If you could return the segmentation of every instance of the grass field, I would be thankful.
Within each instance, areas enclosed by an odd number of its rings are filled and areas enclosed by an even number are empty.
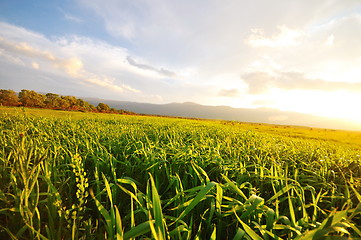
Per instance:
[[[357,132],[219,121],[194,120],[140,116],[129,116],[0,107],[0,239],[354,239],[361,238],[361,133]]]

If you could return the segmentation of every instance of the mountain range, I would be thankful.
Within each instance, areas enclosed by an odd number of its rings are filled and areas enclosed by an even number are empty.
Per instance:
[[[357,130],[361,130],[361,125],[351,121],[340,119],[335,119],[300,113],[295,112],[281,111],[276,109],[264,108],[257,108],[253,109],[247,108],[235,108],[227,106],[214,106],[202,105],[190,102],[178,103],[158,104],[144,103],[124,101],[108,100],[93,98],[85,98],[83,99],[96,106],[100,102],[107,104],[111,107],[118,109],[122,109],[141,114],[179,117],[192,118],[214,119],[223,120],[230,120],[243,122],[262,123],[285,125],[291,125],[334,129]]]

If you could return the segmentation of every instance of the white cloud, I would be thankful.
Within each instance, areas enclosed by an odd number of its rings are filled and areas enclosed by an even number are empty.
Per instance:
[[[44,44],[47,40],[47,38],[43,35],[39,33],[32,31],[26,29],[21,27],[9,24],[5,22],[0,22],[0,37],[5,37],[12,40],[14,42],[21,43],[19,42],[24,42],[24,39],[28,39],[31,40],[34,45]],[[48,47],[43,45],[44,48]]]
[[[253,47],[282,47],[295,46],[300,44],[302,39],[303,34],[304,35],[303,31],[302,31],[298,29],[291,29],[287,27],[285,25],[279,26],[278,27],[279,33],[275,34],[270,37],[266,37],[263,29],[259,29],[257,28],[251,29],[252,34],[248,37],[247,43],[251,45]]]
[[[344,90],[352,92],[357,92],[361,93],[361,82],[333,82],[320,79],[314,79],[306,77],[304,73],[296,72],[289,72],[275,71],[271,73],[263,72],[253,72],[242,75],[241,79],[247,83],[248,87],[249,93],[254,94],[261,94],[273,89],[294,90],[314,90],[327,92]]]
[[[31,64],[34,69],[39,69],[39,67],[40,67],[38,63],[33,61],[32,64]]]
[[[332,34],[328,36],[325,42],[325,45],[328,47],[332,47],[334,43],[335,36]]]
[[[181,82],[177,79],[178,76],[164,65],[160,67],[134,54],[130,57],[130,53],[127,49],[120,47],[111,45],[102,41],[89,38],[76,36],[60,37],[54,37],[50,40],[43,36],[18,27],[6,24],[6,31],[0,28],[0,55],[7,64],[15,64],[19,67],[27,67],[29,71],[33,71],[33,76],[41,74],[38,85],[35,84],[31,87],[35,90],[41,89],[48,84],[39,82],[44,81],[55,80],[53,87],[59,88],[64,78],[76,85],[81,84],[80,95],[85,96],[94,96],[108,98],[138,101],[164,101],[164,96],[173,96],[181,89],[190,87],[180,87]],[[187,69],[177,68],[180,73],[179,77],[184,77],[183,73],[187,73]],[[15,81],[21,81],[14,74]],[[136,62],[134,59],[142,59]],[[2,71],[7,71],[5,67]],[[6,75],[11,75],[11,73],[6,73]],[[20,32],[19,36],[16,32]],[[70,83],[67,87],[71,87]]]
[[[42,61],[48,62],[54,67],[64,71],[73,77],[81,77],[83,69],[83,65],[82,61],[76,58],[61,58],[56,56],[52,53],[48,51],[41,50],[31,46],[26,42],[17,43],[0,37],[0,47],[9,54],[24,59],[29,58],[30,64],[34,69],[39,69],[39,64],[34,62],[30,59],[36,59]]]
[[[138,1],[122,1],[108,0],[105,5],[104,2],[96,1],[84,1],[80,0],[79,2],[84,5],[87,9],[91,9],[104,20],[105,27],[109,33],[116,37],[122,37],[127,39],[131,39],[137,36],[137,28],[135,27],[133,19],[136,17],[141,18],[138,20],[142,20],[142,15],[137,12],[141,9],[143,4],[145,7],[149,3]]]
[[[9,54],[3,49],[0,48],[0,55],[3,59],[4,60],[11,63],[22,66],[25,66],[26,65],[19,57],[13,56]],[[0,40],[1,42],[1,38]]]
[[[90,1],[79,0],[84,7],[91,10],[102,19],[107,30],[111,35],[134,46],[144,59],[148,59],[157,60],[157,65],[172,64],[184,67],[191,65],[205,64],[219,55],[225,56],[223,50],[230,52],[235,52],[233,47],[238,46],[242,39],[241,31],[244,22],[235,20],[242,14],[234,11],[228,12],[237,8],[238,3],[232,1],[225,3],[211,1],[205,7],[203,3],[196,1],[187,2],[179,1],[165,1],[161,0],[149,1],[126,1],[122,0],[118,1],[111,0],[104,4],[104,2],[99,0]],[[222,50],[219,48],[222,44]]]
[[[73,23],[78,23],[76,24],[84,23],[84,21],[80,18],[71,14],[68,12],[67,12],[61,8],[58,8],[58,9],[63,15],[64,19]]]
[[[140,93],[140,91],[129,86],[122,84],[123,85],[118,85],[114,84],[114,79],[102,78],[96,76],[92,78],[86,78],[85,81],[89,83],[97,85],[103,87],[107,88],[110,90],[111,90],[123,93],[123,92],[128,91],[136,93]]]
[[[268,41],[262,42],[255,42],[257,46],[264,46],[253,48],[253,55],[247,65],[241,69],[241,73],[254,72],[272,73],[274,70],[286,72],[301,72],[306,74],[308,78],[317,79],[321,79],[332,82],[360,82],[359,77],[361,73],[360,65],[361,63],[361,46],[359,43],[361,40],[361,31],[355,31],[355,29],[361,29],[361,15],[354,14],[338,17],[334,17],[320,25],[315,23],[308,26],[299,27],[296,29],[303,29],[302,41],[291,47],[264,47],[267,46],[277,46],[276,37],[264,37]]]
[[[134,25],[131,23],[126,23],[119,25],[114,24],[109,24],[106,26],[108,31],[116,36],[125,37],[123,38],[131,39],[135,37],[136,31]]]
[[[83,23],[83,20],[79,18],[69,14],[65,13],[64,14],[64,18],[69,21],[77,23]]]
[[[125,71],[132,66],[121,60],[125,55],[123,51],[105,44],[105,49],[99,49],[99,45],[93,43],[91,39],[84,40],[83,38],[78,38],[60,39],[54,42],[40,35],[32,33],[20,28],[6,24],[2,24],[6,26],[5,31],[0,28],[0,45],[1,55],[8,56],[4,59],[11,63],[30,67],[34,71],[40,71],[44,74],[53,74],[58,75],[60,80],[60,76],[67,77],[74,82],[81,82],[87,85],[93,85],[102,88],[106,91],[110,90],[116,92],[138,94],[142,92],[138,89],[128,84],[118,80],[116,76],[114,66],[110,66],[111,70],[97,67],[97,62],[115,62],[123,66],[124,74],[132,74]],[[102,50],[111,50],[115,56],[104,56],[104,54],[93,55],[102,52]],[[23,38],[21,39],[16,33],[18,31]],[[92,55],[94,58],[87,58]],[[45,65],[41,69],[40,65]],[[44,48],[39,47],[44,45]],[[52,48],[52,51],[47,50]],[[119,57],[119,51],[121,54]],[[97,69],[94,71],[91,69]]]
[[[232,89],[221,89],[218,94],[219,96],[232,97],[239,97],[240,93],[240,91],[238,89],[234,88]]]
[[[101,18],[109,33],[134,48],[138,54],[128,54],[138,64],[143,64],[154,67],[159,70],[163,66],[177,73],[178,80],[196,82],[201,85],[212,85],[213,92],[217,94],[225,86],[242,90],[238,85],[239,75],[249,71],[248,67],[250,62],[255,64],[254,71],[262,71],[266,68],[289,72],[296,71],[311,73],[312,78],[322,78],[312,74],[322,72],[322,64],[327,59],[325,49],[325,41],[330,34],[334,34],[335,38],[334,44],[339,41],[338,33],[333,31],[321,36],[317,30],[315,34],[310,30],[314,24],[321,24],[339,15],[348,13],[357,5],[357,1],[335,1],[321,0],[316,3],[309,1],[261,1],[257,0],[250,2],[231,1],[222,2],[211,0],[206,5],[198,1],[166,1],[162,0],[148,1],[141,1],[109,0],[106,5],[100,0],[89,1],[83,0],[78,0],[85,8],[91,11]],[[150,76],[152,71],[139,68],[131,69],[136,74]],[[182,69],[194,69],[190,75],[182,74]],[[263,56],[271,56],[271,60],[265,60]],[[204,102],[209,100],[209,96],[203,96]],[[263,69],[257,66],[257,61],[262,65]],[[223,76],[221,80],[215,79],[219,76]],[[339,78],[330,80],[341,81]],[[255,30],[250,34],[249,29]],[[228,77],[234,75],[238,77]]]

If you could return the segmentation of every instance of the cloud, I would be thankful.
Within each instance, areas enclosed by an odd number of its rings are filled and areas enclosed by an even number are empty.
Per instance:
[[[84,22],[83,20],[78,17],[75,16],[67,12],[61,8],[58,8],[58,10],[62,13],[65,20],[75,23],[79,24]]]
[[[141,52],[143,59],[151,59],[151,62],[169,62],[173,65],[178,64],[183,67],[188,67],[194,63],[204,65],[211,61],[217,60],[219,65],[227,65],[224,50],[228,53],[234,53],[240,42],[242,42],[243,37],[240,30],[245,28],[246,22],[237,20],[242,14],[238,10],[248,9],[245,3],[241,8],[241,4],[235,1],[227,1],[227,5],[222,2],[213,1],[206,5],[198,1],[166,1],[162,0],[146,1],[139,1],[113,0],[107,1],[107,4],[100,0],[87,1],[85,0],[78,0],[82,6],[89,10],[102,20],[107,31],[111,35],[132,46],[136,46],[137,52]],[[218,57],[224,57],[224,62],[220,63]]]
[[[83,69],[83,63],[80,59],[76,58],[69,58],[71,59],[67,59],[58,61],[57,66],[57,67],[64,68],[65,70],[69,75],[73,77],[77,77],[82,78],[84,74],[86,74]]]
[[[238,89],[234,88],[232,89],[221,89],[218,94],[219,96],[232,97],[239,97],[240,93]]]
[[[26,65],[19,57],[13,56],[5,51],[6,50],[0,48],[0,55],[4,61],[8,62],[21,66],[26,66]]]
[[[247,43],[253,47],[285,47],[299,45],[302,37],[304,34],[301,30],[297,29],[291,29],[287,27],[284,25],[280,26],[278,26],[279,33],[275,34],[270,37],[265,37],[264,34],[264,30],[259,28],[255,28],[251,29],[252,34],[248,37]]]
[[[142,20],[145,9],[142,8],[150,4],[146,2],[128,1],[117,1],[111,0],[106,3],[99,1],[93,1],[89,2],[87,1],[79,0],[80,3],[84,5],[87,9],[91,9],[99,16],[104,20],[104,24],[107,31],[112,35],[118,38],[124,38],[129,40],[137,37],[137,33],[138,29],[135,25],[134,18],[139,18],[139,20]]]
[[[81,23],[85,22],[83,20],[79,18],[74,16],[67,13],[62,13],[64,14],[64,18],[69,21],[76,23]]]
[[[39,64],[38,63],[33,61],[32,64],[31,64],[34,69],[39,69]]]
[[[325,45],[328,47],[332,47],[334,43],[335,36],[332,34],[328,36],[326,42],[325,40]]]
[[[118,82],[116,77],[107,75],[108,71],[104,71],[99,74],[87,69],[95,69],[91,60],[83,55],[82,50],[86,49],[87,54],[91,53],[94,54],[96,49],[95,44],[92,45],[78,38],[57,41],[53,42],[43,37],[39,39],[39,35],[30,32],[26,38],[26,30],[14,26],[10,32],[12,26],[6,25],[7,32],[0,32],[0,55],[5,56],[5,60],[9,63],[24,67],[28,67],[34,71],[38,72],[40,71],[44,74],[48,74],[69,77],[74,83],[79,82],[88,85],[92,85],[116,92],[127,93],[134,93],[139,94],[141,91],[127,84]],[[24,35],[24,39],[13,38],[15,32],[20,31]],[[50,47],[52,51],[45,49]],[[115,47],[111,50],[117,50]],[[102,45],[97,45],[98,48]],[[47,79],[47,76],[42,79]],[[38,46],[44,46],[43,48]]]
[[[265,47],[269,42],[271,46],[277,46],[272,40],[272,34],[266,34],[262,35],[269,41],[259,43],[259,47],[252,47],[253,56],[249,56],[249,62],[248,66],[241,69],[241,75],[251,73],[258,72],[258,76],[262,73],[266,73],[271,75],[264,78],[267,79],[277,76],[274,72],[301,72],[311,79],[321,79],[327,82],[360,82],[361,68],[359,67],[361,63],[361,46],[359,43],[361,40],[361,31],[355,31],[355,29],[361,29],[361,14],[347,14],[339,16],[333,16],[318,22],[314,22],[309,25],[299,26],[294,29],[302,29],[303,34],[298,40],[297,44],[290,47]],[[270,81],[263,80],[267,82],[265,85],[260,84],[260,89],[265,88]],[[331,84],[324,84],[328,89]],[[263,81],[257,77],[256,82]]]
[[[127,56],[126,60],[127,60],[129,64],[136,67],[144,70],[148,70],[153,71],[161,75],[168,77],[175,77],[176,75],[175,73],[169,70],[165,69],[162,68],[158,69],[157,68],[150,65],[138,63],[131,57],[129,56]]]
[[[329,58],[335,58],[345,60],[354,59],[359,57],[361,53],[361,47],[359,43],[361,38],[361,31],[354,31],[361,28],[361,14],[352,14],[354,15],[347,16],[332,20],[323,25],[317,27],[317,36],[327,37],[326,38],[325,46],[328,47],[327,56]]]
[[[39,51],[28,45],[26,42],[18,43],[11,41],[7,40],[4,38],[0,37],[0,46],[3,50],[7,51],[11,51],[11,52],[29,57],[33,57],[51,60],[55,60],[55,57],[48,52],[43,51]]]
[[[271,89],[278,88],[276,89],[291,90],[309,90],[330,91],[334,91],[343,90],[350,91],[361,92],[361,82],[333,82],[320,79],[313,79],[305,77],[304,73],[296,72],[289,72],[275,71],[271,73],[263,72],[253,72],[242,75],[241,79],[247,83],[249,93],[253,94],[257,94],[264,93]]]
[[[325,35],[313,35],[313,25],[323,23],[342,13],[352,12],[357,3],[348,1],[338,1],[331,3],[327,0],[321,0],[316,3],[305,1],[296,2],[290,1],[279,3],[258,0],[243,2],[231,0],[226,3],[212,0],[206,5],[198,1],[167,1],[163,0],[143,1],[109,0],[106,5],[102,0],[87,1],[83,0],[77,0],[83,7],[95,14],[103,23],[109,34],[129,46],[134,47],[136,53],[139,53],[141,58],[136,58],[133,54],[129,54],[136,64],[145,65],[140,59],[146,59],[149,65],[159,70],[159,66],[167,63],[166,69],[177,69],[176,73],[179,78],[181,74],[178,68],[192,68],[198,73],[188,78],[203,84],[209,84],[209,79],[224,72],[238,74],[245,71],[245,66],[250,62],[256,61],[258,57],[267,55],[272,57],[287,69],[308,72],[312,70],[316,71],[315,64],[321,66],[325,59],[330,59],[327,55],[336,53],[327,53],[318,45],[325,47],[325,41],[330,34],[335,34],[334,45],[340,39],[336,33],[329,32]],[[149,69],[143,72],[152,73]],[[219,84],[218,89],[223,87]]]
[[[15,54],[17,56],[21,56],[44,61],[50,63],[55,67],[59,69],[63,70],[73,77],[80,77],[82,73],[83,69],[83,65],[82,61],[76,58],[72,58],[66,59],[57,57],[52,52],[40,50],[31,46],[27,42],[18,43],[10,41],[0,37],[0,48],[1,48],[9,53]],[[39,69],[39,64],[36,62],[35,66],[33,62],[31,64],[34,69]]]
[[[18,26],[12,25],[8,23],[0,21],[0,37],[6,38],[18,43],[23,42],[27,40],[31,41],[34,45],[41,45],[46,48],[50,45],[45,43],[49,40],[45,37],[45,36],[41,34]]]
[[[360,46],[361,31],[354,31],[361,27],[357,12],[358,0],[338,1],[321,0],[316,2],[310,1],[251,1],[224,1],[211,0],[205,4],[201,1],[168,1],[164,0],[142,1],[114,0],[75,0],[76,8],[66,8],[60,16],[63,26],[59,26],[59,31],[52,29],[52,36],[47,36],[5,23],[0,23],[0,36],[14,44],[19,46],[23,43],[38,51],[40,55],[34,58],[19,52],[0,50],[2,76],[12,75],[5,66],[18,64],[20,70],[28,73],[41,79],[51,79],[57,88],[67,81],[69,88],[81,86],[78,90],[84,96],[94,96],[133,101],[163,101],[167,102],[180,101],[190,101],[208,104],[215,104],[253,106],[251,102],[261,97],[254,93],[263,93],[265,99],[271,99],[269,90],[276,88],[281,90],[296,89],[310,89],[312,84],[329,89],[335,89],[335,84],[328,82],[359,81],[361,58]],[[81,27],[81,34],[94,37],[84,37],[72,34]],[[74,25],[78,16],[85,21],[80,25]],[[304,73],[303,76],[291,76],[287,73]],[[65,20],[67,14],[69,21],[75,21],[72,27]],[[33,61],[39,64],[39,69],[32,68]],[[45,29],[45,27],[29,25],[34,29]],[[239,75],[246,77],[245,81],[240,81]],[[347,90],[347,84],[339,84]],[[56,60],[48,59],[51,54]],[[220,96],[237,96],[237,98]],[[247,85],[250,94],[246,93]],[[158,95],[162,98],[151,98]],[[297,81],[289,80],[296,77]],[[67,35],[55,36],[62,33]]]
[[[124,84],[120,85],[118,85],[114,84],[114,79],[102,78],[94,77],[92,78],[86,78],[85,81],[92,84],[110,89],[111,90],[117,91],[122,93],[123,92],[128,91],[136,93],[138,93],[142,92],[129,86]]]
[[[159,103],[165,101],[184,101],[180,95],[191,98],[200,93],[199,84],[191,85],[184,85],[181,79],[189,78],[186,74],[188,68],[177,68],[177,74],[167,68],[159,67],[134,60],[135,59],[145,59],[132,53],[128,49],[91,38],[79,36],[67,36],[47,38],[42,35],[14,26],[0,22],[0,60],[1,75],[10,78],[5,81],[8,85],[23,87],[29,86],[25,81],[32,81],[31,89],[41,91],[65,91],[59,94],[73,94],[79,96],[91,96],[110,99]],[[21,70],[14,72],[16,68]]]
[[[76,17],[69,14],[64,14],[64,18],[67,20],[68,20],[72,22],[78,23],[82,23],[84,21],[82,20],[81,19]]]

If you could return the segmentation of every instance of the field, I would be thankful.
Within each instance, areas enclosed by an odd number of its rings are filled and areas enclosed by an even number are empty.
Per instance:
[[[0,239],[325,239],[360,239],[361,234],[361,132],[356,132],[218,121],[86,113],[0,107]]]

